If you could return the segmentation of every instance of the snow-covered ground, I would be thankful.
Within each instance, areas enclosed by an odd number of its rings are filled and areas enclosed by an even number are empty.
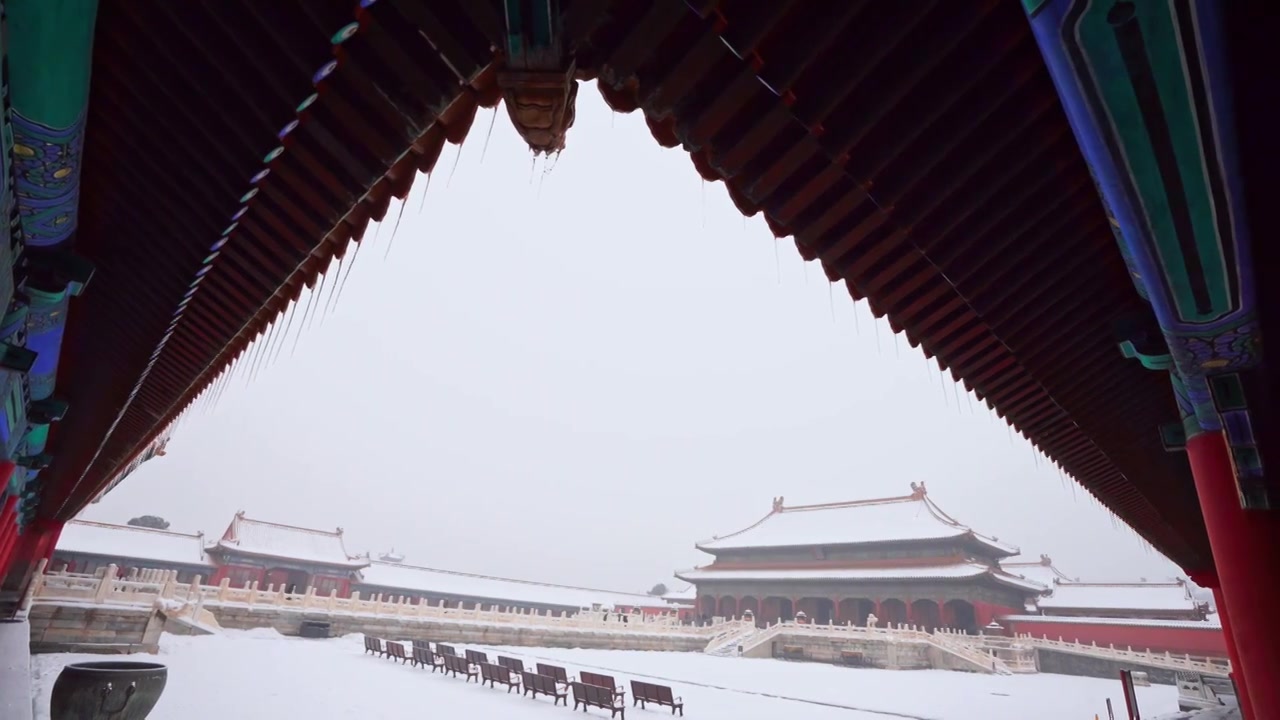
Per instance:
[[[1123,717],[1123,702],[1118,681],[1050,675],[986,676],[944,671],[887,671],[852,669],[816,664],[652,652],[509,648],[503,654],[564,664],[572,675],[583,669],[611,672],[622,685],[635,678],[667,683],[684,699],[690,720],[736,720],[777,717],[793,720],[888,720],[895,717],[931,720],[1088,720],[1105,715],[1107,697]],[[396,719],[409,715],[522,719],[566,717],[567,711],[544,698],[532,700],[365,655],[360,636],[329,640],[286,638],[266,629],[199,637],[164,636],[158,660],[170,666],[168,686],[151,718],[275,720],[282,717]],[[102,656],[36,655],[33,669],[38,720],[47,720],[50,689],[63,664]],[[1143,714],[1148,717],[1177,711],[1176,689],[1160,686],[1137,689]],[[648,711],[627,707],[631,718],[670,717],[668,710],[651,706]],[[592,709],[590,716],[608,716]]]

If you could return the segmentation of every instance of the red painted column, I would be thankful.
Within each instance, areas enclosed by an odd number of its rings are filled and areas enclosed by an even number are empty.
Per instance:
[[[14,556],[18,539],[18,529],[15,519],[18,499],[15,495],[6,500],[5,507],[0,512],[0,583],[2,583]]]
[[[1187,450],[1219,579],[1222,603],[1218,608],[1229,620],[1239,665],[1233,668],[1237,674],[1237,687],[1242,693],[1247,692],[1253,720],[1280,720],[1280,667],[1280,653],[1275,652],[1275,639],[1280,637],[1280,613],[1275,612],[1275,600],[1280,594],[1280,524],[1275,511],[1246,511],[1240,505],[1230,454],[1222,433],[1204,433],[1188,439]]]
[[[1233,668],[1232,677],[1240,696],[1238,700],[1242,714],[1244,720],[1253,720],[1254,716],[1249,698],[1247,683],[1240,671],[1241,663],[1234,639],[1230,620],[1216,576],[1214,576],[1212,585],[1214,596],[1220,622],[1222,626],[1228,653]]]

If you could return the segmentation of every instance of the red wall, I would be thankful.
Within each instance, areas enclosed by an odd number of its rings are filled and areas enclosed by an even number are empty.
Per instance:
[[[1045,622],[1025,622],[1001,619],[1001,623],[1009,634],[1024,634],[1056,640],[1060,637],[1067,642],[1074,641],[1086,644],[1093,643],[1103,647],[1113,645],[1118,648],[1130,647],[1135,650],[1222,657],[1227,657],[1225,637],[1220,629],[1204,629],[1102,624]]]
[[[208,584],[217,585],[225,578],[232,578],[231,586],[237,588],[243,588],[246,582],[258,582],[260,587],[266,587],[262,584],[265,568],[242,565],[227,564],[218,566],[217,570],[211,578]]]

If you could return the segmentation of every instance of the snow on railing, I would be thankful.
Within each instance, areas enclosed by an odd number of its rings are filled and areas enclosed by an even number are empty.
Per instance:
[[[1105,647],[1099,646],[1095,643],[1086,644],[1064,640],[1060,636],[1057,640],[1025,634],[1017,635],[1018,641],[1036,647],[1101,658],[1129,662],[1134,664],[1180,671],[1186,671],[1218,676],[1227,676],[1231,669],[1229,661],[1224,659],[1192,656],[1188,654],[1178,655],[1167,652],[1159,653],[1148,650],[1136,651],[1129,647],[1122,649],[1109,645]]]
[[[469,608],[446,607],[444,603],[412,602],[409,597],[376,595],[363,599],[358,591],[348,598],[338,597],[336,591],[320,596],[312,586],[302,593],[288,593],[284,587],[261,589],[256,581],[237,589],[226,579],[213,586],[202,584],[199,575],[191,583],[178,583],[174,571],[145,571],[130,579],[118,579],[113,564],[93,576],[63,573],[38,574],[30,590],[29,601],[56,602],[79,602],[152,606],[160,602],[193,605],[198,614],[206,606],[238,606],[303,611],[315,613],[365,615],[402,618],[407,621],[432,619],[485,624],[543,626],[623,633],[701,636],[711,638],[736,631],[743,621],[721,621],[702,626],[682,624],[675,613],[649,615],[585,609],[574,613],[474,606]]]
[[[888,623],[884,626],[872,625],[799,623],[791,620],[774,622],[761,629],[740,634],[732,633],[719,640],[713,639],[704,651],[710,654],[721,654],[725,647],[731,644],[740,645],[743,655],[782,634],[866,641],[897,642],[911,642],[928,644],[971,663],[978,669],[1005,674],[1016,672],[1035,672],[1035,658],[1026,654],[1014,654],[1012,658],[1001,657],[985,650],[978,644],[978,637],[949,630],[937,630],[930,632],[918,626]]]

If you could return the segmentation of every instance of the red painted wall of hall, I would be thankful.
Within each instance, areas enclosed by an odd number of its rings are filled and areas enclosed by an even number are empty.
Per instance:
[[[1034,637],[1079,642],[1085,644],[1093,643],[1103,647],[1110,646],[1197,656],[1227,657],[1226,639],[1220,628],[1194,629],[1190,628],[1107,624],[1030,622],[1000,619],[1008,634],[1029,634]]]

